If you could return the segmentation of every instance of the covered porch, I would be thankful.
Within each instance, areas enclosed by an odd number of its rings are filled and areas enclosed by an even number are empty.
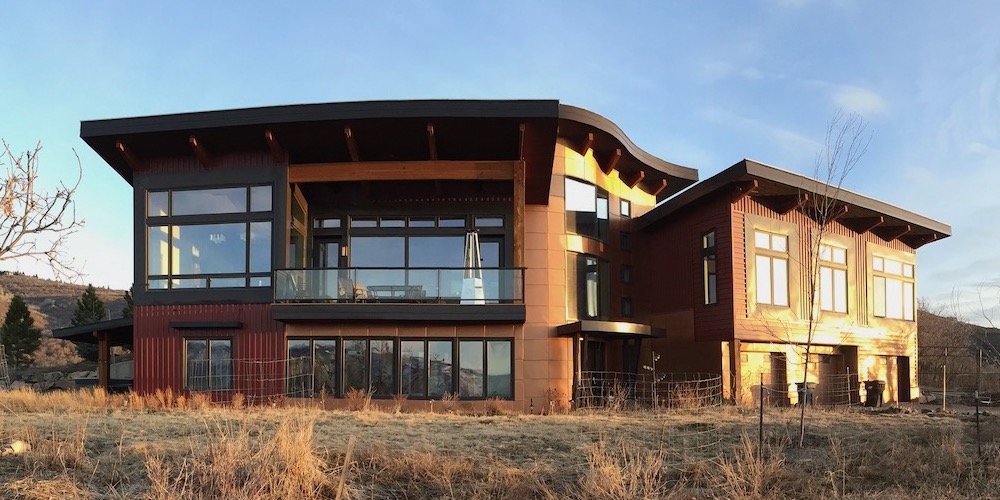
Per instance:
[[[97,386],[106,389],[115,386],[131,385],[130,380],[122,379],[112,380],[111,375],[112,347],[131,346],[133,342],[134,318],[119,318],[85,325],[53,330],[53,337],[59,339],[80,343],[96,344],[98,349]]]

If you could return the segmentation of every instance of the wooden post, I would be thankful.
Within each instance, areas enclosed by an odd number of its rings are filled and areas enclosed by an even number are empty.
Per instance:
[[[107,389],[109,384],[110,376],[110,347],[106,332],[97,332],[98,344],[98,386]]]
[[[513,168],[513,260],[513,267],[523,267],[525,263],[524,258],[524,235],[525,197],[525,161],[518,161]]]

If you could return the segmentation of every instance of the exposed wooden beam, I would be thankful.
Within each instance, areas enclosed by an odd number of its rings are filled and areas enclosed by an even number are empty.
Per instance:
[[[592,133],[587,133],[583,139],[581,145],[581,150],[579,151],[581,155],[586,155],[587,151],[592,147],[596,136]]]
[[[837,220],[847,214],[850,208],[846,205],[842,205],[832,209],[825,217],[826,220],[821,222],[829,223]]]
[[[518,156],[518,160],[524,160],[524,143],[526,127],[526,123],[520,123],[519,126]]]
[[[887,241],[892,241],[900,238],[913,230],[910,225],[902,225],[900,226],[888,226],[883,228],[876,233],[883,239]]]
[[[138,158],[134,154],[122,141],[116,141],[116,147],[123,158],[132,170],[134,171],[138,170],[139,164]]]
[[[633,174],[626,179],[622,178],[623,182],[631,189],[637,185],[643,180],[645,176],[645,171],[639,170]]]
[[[601,165],[601,168],[605,175],[610,175],[613,170],[615,169],[621,157],[622,153],[620,148],[616,148]]]
[[[878,216],[876,217],[856,217],[846,218],[841,221],[842,224],[855,232],[859,234],[863,234],[876,228],[884,223],[884,216]]]
[[[654,187],[656,188],[651,189],[650,193],[654,198],[660,194],[668,185],[668,181],[665,179],[661,179],[660,183]]]
[[[344,126],[344,132],[346,141],[350,157],[352,162],[359,162],[360,158],[355,140],[351,128],[348,126]]]
[[[513,168],[513,229],[513,257],[512,262],[514,267],[524,267],[525,263],[525,206],[526,202],[525,179],[525,162],[519,160]]]
[[[758,180],[755,179],[743,182],[737,182],[734,187],[734,191],[731,198],[733,204],[734,203],[738,202],[747,196],[757,191],[759,185]]]
[[[930,233],[932,234],[916,235],[904,235],[899,239],[902,241],[913,249],[917,249],[926,244],[938,240],[938,233]]]
[[[284,151],[281,147],[271,130],[265,130],[264,136],[270,150],[273,159],[275,163],[284,163],[286,156]]]
[[[211,165],[211,161],[210,156],[205,148],[193,134],[189,138],[189,143],[193,150],[198,160],[204,168],[208,169]]]
[[[428,123],[426,128],[428,137],[429,159],[432,160],[437,160],[438,156],[436,144],[436,140],[434,126],[432,123]]]
[[[809,199],[809,193],[800,193],[795,195],[789,195],[766,197],[768,199],[776,212],[782,215],[788,214],[790,212],[801,208],[806,205]]]
[[[296,164],[289,166],[289,183],[354,181],[367,180],[377,181],[392,180],[510,180],[514,178],[514,168],[520,161],[408,161],[404,162],[355,162]]]

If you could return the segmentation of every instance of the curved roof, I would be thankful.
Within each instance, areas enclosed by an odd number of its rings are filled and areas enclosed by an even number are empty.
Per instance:
[[[81,122],[81,137],[128,182],[132,182],[133,169],[124,151],[136,159],[194,154],[189,141],[194,137],[211,154],[267,150],[266,132],[287,152],[288,163],[321,163],[363,161],[450,160],[524,160],[526,164],[526,184],[528,203],[546,203],[556,138],[563,137],[580,146],[590,147],[597,158],[614,163],[624,178],[637,179],[638,186],[664,199],[697,181],[697,171],[667,162],[640,149],[611,121],[592,112],[550,100],[407,100],[403,101],[368,101],[276,106],[85,121]],[[347,127],[355,142],[353,151],[344,138]],[[428,148],[429,135],[435,147]]]

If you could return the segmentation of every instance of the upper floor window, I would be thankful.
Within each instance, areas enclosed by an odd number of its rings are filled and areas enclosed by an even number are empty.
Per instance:
[[[708,305],[717,303],[717,280],[716,257],[716,249],[715,232],[711,231],[702,235],[702,250],[701,252],[703,268],[703,278],[704,304]]]
[[[877,256],[872,258],[873,280],[873,294],[874,316],[879,317],[906,320],[910,321],[914,320],[914,268],[912,264]]]
[[[779,306],[789,306],[788,245],[788,235],[771,233],[757,230],[754,234],[754,238],[756,273],[756,299],[758,304],[767,304]]]
[[[820,244],[818,256],[819,272],[819,301],[821,310],[840,313],[847,313],[847,253],[846,249],[824,244]]]
[[[568,307],[572,310],[575,302],[576,319],[605,319],[609,318],[610,300],[610,289],[608,281],[609,271],[609,263],[590,255],[570,253],[568,264],[570,270],[575,269],[575,272],[568,272],[569,280],[567,292]]]
[[[238,187],[188,190],[148,191],[147,196],[147,216],[155,221],[147,224],[146,239],[146,267],[147,289],[220,288],[233,288],[270,286],[272,229],[271,200],[271,186],[244,186]]]
[[[590,184],[567,177],[565,181],[565,198],[567,231],[607,242],[609,223],[609,204],[607,191]]]
[[[620,199],[620,212],[622,217],[631,218],[631,205],[630,201],[625,199]]]

